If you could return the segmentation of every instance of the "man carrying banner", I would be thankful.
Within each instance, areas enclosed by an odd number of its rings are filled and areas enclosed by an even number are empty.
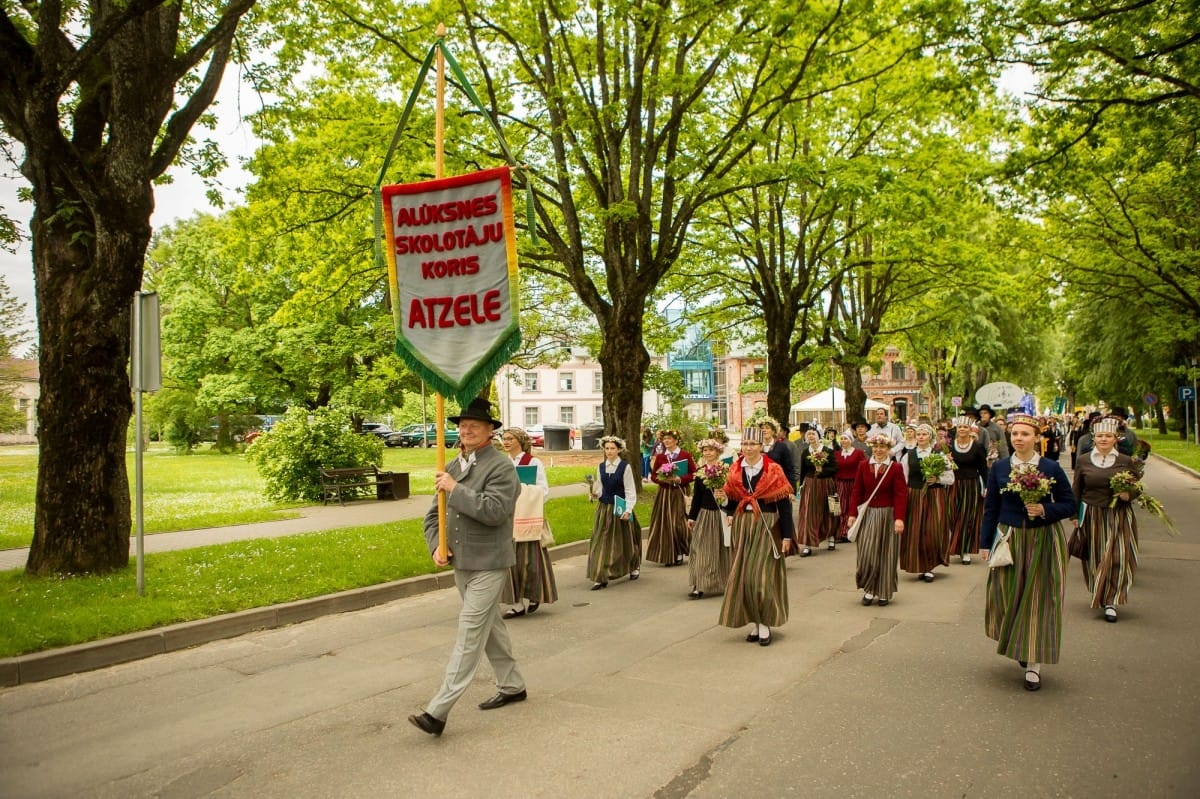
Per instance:
[[[482,654],[486,654],[497,679],[498,694],[478,706],[484,711],[526,699],[526,686],[512,654],[510,638],[499,609],[499,598],[515,560],[512,536],[514,512],[521,485],[510,460],[491,445],[491,435],[502,423],[492,417],[490,403],[476,397],[460,415],[449,420],[457,424],[462,455],[435,476],[435,488],[446,495],[448,559],[442,559],[439,552],[438,506],[434,504],[424,518],[424,532],[433,560],[440,567],[453,561],[455,582],[462,599],[456,642],[440,689],[421,714],[408,716],[411,724],[434,736],[442,734],[448,714],[472,681]]]

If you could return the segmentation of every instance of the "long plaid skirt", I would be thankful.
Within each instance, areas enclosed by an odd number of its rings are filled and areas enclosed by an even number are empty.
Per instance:
[[[1081,529],[1089,542],[1089,557],[1082,562],[1088,587],[1092,594],[1091,608],[1126,603],[1138,563],[1137,526],[1131,503],[1119,503],[1117,508],[1109,508],[1086,505]]]
[[[686,497],[684,491],[678,487],[660,485],[652,507],[646,551],[646,560],[665,565],[673,565],[678,558],[688,553],[688,539]]]
[[[731,566],[731,547],[724,546],[724,528],[722,520],[723,513],[719,510],[700,509],[692,530],[689,557],[690,584],[695,590],[712,594],[722,593],[725,589]]]
[[[1061,640],[1062,609],[1065,592],[1065,575],[1068,556],[1061,524],[1029,529],[999,525],[998,535],[1009,531],[1013,565],[989,570],[985,616],[985,629],[988,636],[998,642],[997,652],[1018,661],[1053,664],[1058,662]]]
[[[831,478],[818,478],[810,476],[804,479],[799,497],[799,513],[797,531],[797,542],[799,546],[815,547],[823,540],[836,534],[837,524],[837,517],[833,517],[828,511],[828,497],[835,492],[835,480]]]
[[[894,532],[894,510],[890,507],[870,507],[866,509],[855,540],[857,560],[856,573],[856,584],[858,588],[879,598],[890,601],[897,588],[898,578],[897,562],[901,536]]]
[[[948,494],[945,488],[909,488],[905,528],[901,540],[899,566],[904,571],[918,574],[931,571],[935,567],[948,564],[947,547],[949,533],[948,512]]]
[[[547,549],[538,541],[514,542],[516,562],[509,572],[510,578],[502,590],[501,602],[505,604],[518,604],[522,598],[534,603],[549,604],[557,600],[558,596],[551,558]]]
[[[739,627],[753,622],[770,626],[782,625],[788,620],[788,601],[785,562],[769,530],[774,523],[776,514],[772,512],[758,516],[748,509],[735,514],[732,531],[732,565],[719,618],[719,624],[729,627]]]
[[[592,582],[604,582],[621,577],[640,567],[640,531],[635,514],[630,514],[630,520],[623,521],[615,515],[613,504],[600,503],[597,507],[588,553],[587,576]]]
[[[981,487],[978,479],[957,481],[949,487],[949,508],[948,512],[949,528],[948,555],[965,555],[976,554],[980,551],[979,542],[979,530],[983,512],[983,503]]]

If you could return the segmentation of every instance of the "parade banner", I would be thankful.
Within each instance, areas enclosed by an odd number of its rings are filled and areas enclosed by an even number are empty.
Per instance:
[[[389,280],[396,334],[396,354],[437,393],[455,398],[465,407],[494,376],[520,345],[517,259],[510,172],[507,166],[480,172],[422,182],[381,187]]]

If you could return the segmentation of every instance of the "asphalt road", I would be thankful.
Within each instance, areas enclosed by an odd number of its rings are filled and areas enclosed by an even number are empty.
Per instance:
[[[984,564],[950,565],[928,586],[904,575],[892,606],[863,608],[853,582],[852,548],[788,561],[791,618],[768,649],[744,643],[744,631],[716,626],[720,599],[685,600],[687,570],[649,567],[637,583],[619,582],[590,593],[581,557],[556,564],[561,600],[509,625],[529,689],[529,701],[485,713],[474,706],[494,692],[487,666],[450,717],[445,736],[430,739],[404,721],[434,692],[450,649],[459,605],[455,591],[444,590],[113,667],[0,690],[0,795],[7,797],[359,797],[371,796],[606,797],[1200,797],[1200,634],[1200,550],[1194,524],[1200,516],[1200,480],[1153,460],[1147,488],[1171,510],[1185,535],[1168,539],[1159,523],[1142,517],[1142,561],[1131,599],[1114,626],[1090,609],[1078,562],[1072,562],[1061,664],[1044,668],[1042,691],[1024,692],[1021,672],[983,633]]]

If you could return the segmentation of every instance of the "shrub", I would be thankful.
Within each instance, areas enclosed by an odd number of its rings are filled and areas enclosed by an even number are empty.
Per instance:
[[[247,449],[247,455],[264,479],[266,496],[276,501],[315,501],[321,498],[319,469],[359,467],[381,463],[383,443],[377,436],[354,433],[350,423],[352,410],[345,407],[330,406],[310,412],[301,408],[290,408],[269,432],[259,436]]]

